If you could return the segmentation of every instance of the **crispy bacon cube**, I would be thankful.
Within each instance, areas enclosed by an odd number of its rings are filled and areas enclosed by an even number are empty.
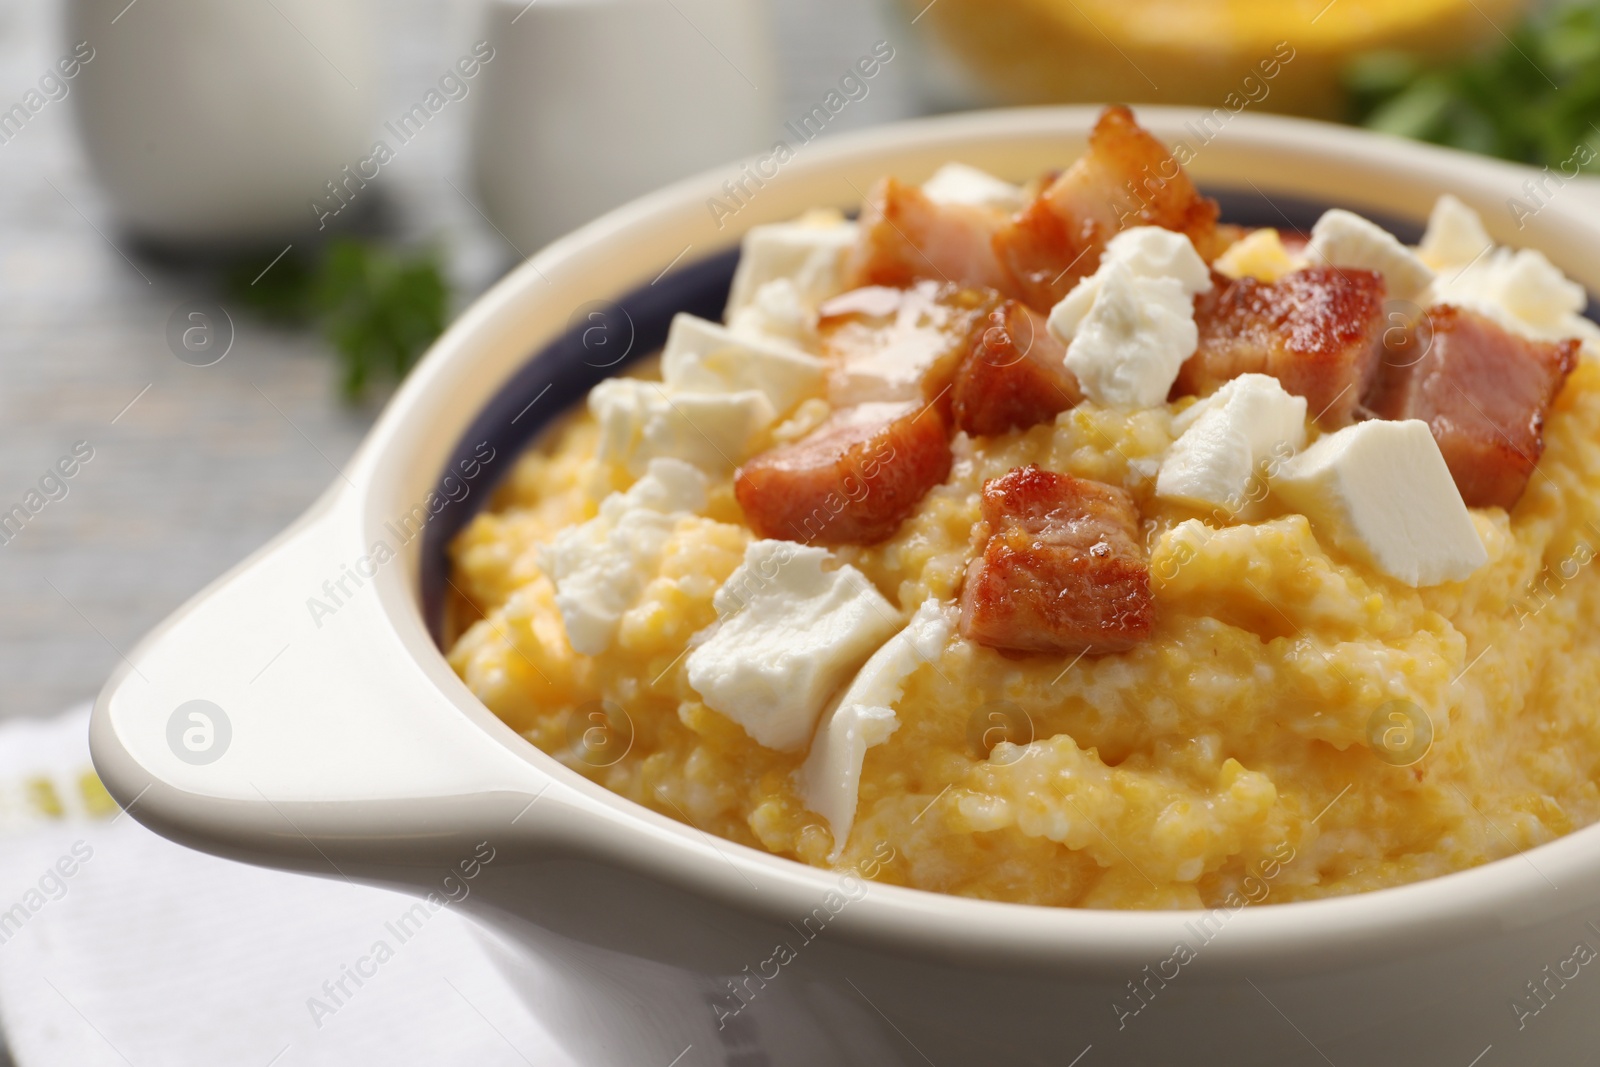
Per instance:
[[[867,403],[838,411],[808,436],[754,457],[735,473],[734,492],[752,529],[761,537],[822,544],[871,544],[891,537],[929,489],[946,479],[952,463],[946,422],[936,406],[918,401],[901,403]]]
[[[964,286],[1007,290],[1012,283],[996,256],[993,237],[1006,225],[1007,217],[999,211],[984,206],[933,202],[920,188],[890,176],[880,180],[869,195],[861,215],[861,232],[846,275],[857,286],[907,287],[924,278]]]
[[[1579,341],[1540,342],[1512,334],[1483,315],[1447,304],[1430,308],[1403,343],[1386,354],[1367,407],[1381,419],[1421,419],[1429,425],[1466,504],[1476,507],[1499,506],[1510,510],[1521,497],[1545,446],[1542,434],[1545,417],[1577,359]]]
[[[990,535],[982,553],[969,565],[961,598],[961,634],[980,644],[1010,650],[1069,654],[1123,651],[1148,638],[1154,622],[1147,558],[1137,539],[1139,516],[1134,501],[1123,489],[1030,466],[1017,468],[983,486],[981,510]]]
[[[1139,125],[1128,107],[1116,106],[1105,109],[1091,134],[1087,152],[994,236],[994,254],[1009,276],[1009,286],[996,286],[1045,313],[1083,278],[1095,271],[1106,243],[1122,229],[1140,226],[1158,226],[1188,234],[1201,256],[1209,262],[1220,250],[1216,228],[1219,209],[1216,202],[1201,195],[1165,146]]]
[[[1273,283],[1250,278],[1230,279],[1213,273],[1213,290],[1196,298],[1197,351],[1183,364],[1171,395],[1209,395],[1227,381],[1247,372],[1276,376],[1288,392],[1304,397],[1323,429],[1336,429],[1352,422],[1357,407],[1376,372],[1381,354],[1385,289],[1382,277],[1374,272],[1344,268],[1316,267],[1292,273]]]
[[[1084,397],[1075,375],[1065,366],[1065,346],[1048,331],[1044,317],[1016,301],[1008,300],[990,314],[988,328],[979,333],[955,375],[952,391],[953,417],[957,428],[974,435],[993,435],[1051,420],[1058,413],[1079,404]]]
[[[948,389],[953,372],[971,348],[972,341],[1002,298],[994,290],[969,288],[938,282],[920,281],[905,289],[875,286],[850,291],[824,303],[818,313],[822,355],[828,367],[827,395],[836,408],[868,402],[936,400]]]

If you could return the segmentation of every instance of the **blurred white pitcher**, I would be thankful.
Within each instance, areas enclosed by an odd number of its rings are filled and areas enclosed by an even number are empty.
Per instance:
[[[673,180],[769,146],[776,132],[777,71],[767,0],[489,0],[486,30],[497,51],[496,63],[485,71],[472,139],[475,180],[487,213],[523,254],[630,199]]]
[[[92,170],[124,229],[145,238],[174,243],[253,241],[315,228],[317,219],[308,205],[341,169],[366,154],[379,104],[376,5],[368,0],[66,0],[65,27],[68,42],[87,41],[95,50],[95,61],[85,65],[72,94],[82,140]]]

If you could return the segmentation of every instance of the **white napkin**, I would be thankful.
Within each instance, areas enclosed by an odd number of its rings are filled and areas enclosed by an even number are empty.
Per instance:
[[[448,907],[436,913],[359,987],[346,976],[348,967],[388,936],[384,926],[411,907],[411,899],[389,891],[257,868],[212,857],[166,841],[117,811],[91,774],[87,750],[87,706],[49,722],[0,724],[0,941],[0,1024],[19,1067],[217,1067],[282,1067],[379,1063],[392,1067],[433,1067],[448,1063],[566,1067],[573,1064],[494,966],[494,937]]]

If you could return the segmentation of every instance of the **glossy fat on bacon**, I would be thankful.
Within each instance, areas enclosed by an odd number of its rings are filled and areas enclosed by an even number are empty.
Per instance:
[[[1481,314],[1447,304],[1430,308],[1406,341],[1386,354],[1374,390],[1365,404],[1375,416],[1387,419],[1420,419],[1428,424],[1467,506],[1511,509],[1521,497],[1544,448],[1542,432],[1547,411],[1576,363],[1579,341],[1540,342],[1512,334]]]
[[[990,533],[982,553],[969,566],[961,598],[961,634],[979,644],[1009,650],[1069,654],[1114,652],[1128,649],[1148,637],[1154,624],[1147,558],[1137,540],[1139,517],[1133,498],[1121,488],[1044,470],[1030,464],[984,483],[981,511]]]
[[[756,456],[735,473],[734,492],[752,529],[761,537],[820,544],[871,544],[891,537],[929,489],[946,479],[952,463],[946,424],[937,407],[917,401],[906,403],[868,403],[838,411],[808,436]]]
[[[951,392],[953,418],[957,428],[973,435],[994,435],[1044,422],[1081,402],[1084,397],[1075,375],[1065,366],[1065,347],[1046,327],[1045,318],[1017,301],[1009,300],[990,314],[987,328],[974,338],[969,353],[956,372]]]
[[[1083,278],[1096,270],[1106,243],[1120,230],[1140,226],[1157,226],[1185,233],[1207,263],[1220,251],[1217,231],[1218,205],[1200,194],[1165,146],[1138,124],[1127,107],[1107,107],[1091,133],[1087,152],[996,234],[993,251],[1008,276],[1009,295],[1017,295],[1035,309],[1046,313]]]
[[[906,287],[921,279],[1007,291],[1012,282],[996,257],[993,238],[1008,223],[1006,214],[984,206],[934,202],[919,187],[890,176],[879,181],[870,194],[861,216],[860,235],[846,275],[856,287],[879,286]]]
[[[1198,350],[1182,365],[1171,396],[1208,395],[1228,381],[1245,373],[1263,373],[1276,377],[1288,392],[1304,397],[1320,425],[1329,431],[1349,424],[1377,369],[1381,353],[1385,288],[1382,277],[1374,272],[1345,268],[1315,267],[1288,274],[1274,283],[1245,278],[1235,280],[1213,273],[1213,290],[1195,298]]]
[[[969,288],[933,281],[921,281],[906,290],[877,285],[847,292],[824,303],[819,310],[818,331],[827,372],[827,397],[836,408],[867,402],[933,400],[943,397],[958,364],[965,358],[973,342],[1002,298],[994,290]]]

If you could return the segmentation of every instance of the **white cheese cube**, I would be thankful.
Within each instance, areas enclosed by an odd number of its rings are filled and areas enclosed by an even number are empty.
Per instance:
[[[1432,210],[1424,236],[1417,250],[1420,259],[1437,272],[1450,267],[1461,267],[1486,254],[1494,245],[1478,214],[1456,197],[1445,193],[1438,198]]]
[[[1022,187],[1002,180],[977,168],[957,162],[950,162],[941,166],[921,187],[924,194],[933,202],[984,207],[1010,214],[1020,211],[1027,203]]]
[[[1434,279],[1433,271],[1394,236],[1369,220],[1344,209],[1330,209],[1314,224],[1305,257],[1312,264],[1375,271],[1385,278],[1388,297],[1410,300],[1420,297]]]
[[[918,667],[939,658],[955,629],[955,609],[930,598],[919,608],[905,628],[880,647],[863,666],[816,731],[807,758],[798,773],[799,792],[809,808],[827,819],[835,842],[830,858],[836,860],[845,847],[855,816],[861,772],[867,748],[884,743],[899,725],[893,708],[903,694],[905,682]]]
[[[848,565],[827,571],[823,566],[834,559],[829,550],[785,541],[763,540],[749,544],[744,560],[713,597],[720,620],[697,635],[686,663],[688,681],[708,706],[738,723],[758,743],[775,750],[795,751],[805,746],[829,697],[901,624],[901,616],[858,570]]]
[[[857,225],[839,218],[825,219],[812,217],[792,222],[753,227],[744,237],[741,256],[733,278],[724,318],[731,322],[735,313],[753,301],[761,286],[775,279],[786,278],[792,281],[803,299],[812,308],[843,290],[845,265],[857,237]]]
[[[662,358],[662,374],[670,395],[687,392],[732,393],[754,390],[766,395],[776,416],[781,416],[809,397],[821,395],[825,368],[820,359],[783,342],[765,338],[735,336],[727,327],[681,312],[673,318]]]
[[[1071,341],[1093,304],[1110,267],[1122,266],[1130,276],[1139,279],[1176,279],[1190,297],[1211,290],[1210,272],[1186,235],[1158,227],[1134,227],[1119,233],[1108,242],[1096,272],[1080,280],[1068,294],[1052,308],[1047,325],[1063,343]]]
[[[597,384],[588,395],[588,406],[601,428],[598,455],[602,462],[620,464],[636,477],[643,474],[652,458],[676,457],[712,474],[726,473],[746,458],[756,435],[775,420],[773,405],[762,391],[668,393],[663,383],[629,378],[611,378]]]
[[[1163,461],[1157,477],[1156,495],[1200,507],[1218,507],[1233,515],[1241,511],[1252,500],[1252,488],[1262,464],[1285,459],[1306,445],[1307,400],[1287,392],[1275,377],[1251,373],[1230,380],[1212,396],[1187,409],[1174,423],[1180,434]]]
[[[765,283],[758,288],[754,299],[733,313],[728,321],[728,329],[735,337],[764,338],[780,340],[814,353],[819,343],[817,330],[819,317],[815,309],[807,305],[793,281],[787,278],[779,278]]]
[[[702,511],[707,504],[707,480],[697,469],[676,459],[662,458],[651,461],[647,474],[625,492],[612,493],[601,502],[598,515],[587,522],[561,530],[550,544],[540,547],[539,564],[556,587],[555,600],[574,651],[587,655],[599,655],[612,644],[622,614],[632,606],[658,567],[662,549],[681,516]]]
[[[1145,408],[1163,404],[1184,361],[1196,351],[1198,339],[1191,296],[1176,278],[1135,278],[1124,265],[1114,264],[1105,271],[1088,314],[1078,324],[1065,352],[1065,365],[1075,374],[1086,396],[1101,405],[1118,408]]]
[[[1389,421],[1373,420],[1352,425],[1324,437],[1282,465],[1270,480],[1277,497],[1309,518],[1320,536],[1328,536],[1340,548],[1385,574],[1416,588],[1463,580],[1488,561],[1486,550],[1427,424],[1419,420]]]

